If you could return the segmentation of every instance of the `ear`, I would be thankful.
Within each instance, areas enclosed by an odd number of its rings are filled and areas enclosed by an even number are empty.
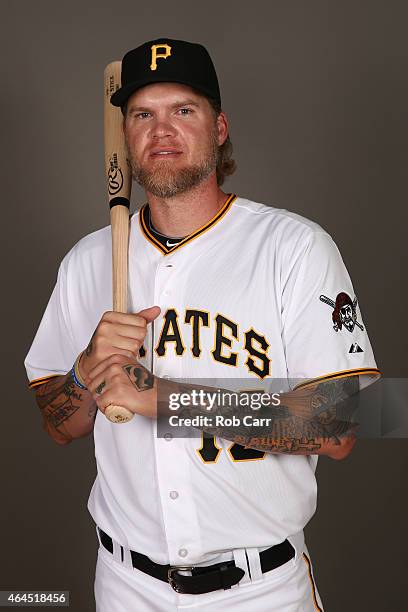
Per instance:
[[[228,136],[229,128],[228,121],[227,117],[223,111],[221,111],[217,118],[218,140],[218,145],[220,146],[224,143]]]

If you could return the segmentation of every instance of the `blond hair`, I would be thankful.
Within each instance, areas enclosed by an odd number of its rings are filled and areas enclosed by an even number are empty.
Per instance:
[[[217,181],[218,186],[221,186],[224,182],[227,176],[231,175],[235,172],[237,165],[234,159],[232,159],[233,149],[232,143],[228,134],[224,143],[218,147],[216,171]],[[222,109],[218,102],[212,99],[207,97],[215,118],[215,120],[222,111]]]

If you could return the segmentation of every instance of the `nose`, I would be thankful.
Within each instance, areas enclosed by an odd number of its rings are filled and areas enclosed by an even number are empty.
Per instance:
[[[165,117],[158,117],[152,126],[151,135],[152,139],[157,139],[175,136],[176,132],[174,127],[169,119]]]

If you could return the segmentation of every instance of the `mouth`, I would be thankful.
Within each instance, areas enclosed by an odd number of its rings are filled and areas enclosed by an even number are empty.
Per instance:
[[[164,148],[160,149],[157,149],[150,152],[149,157],[152,158],[158,159],[159,158],[166,158],[166,159],[170,158],[174,158],[179,156],[183,153],[179,150],[178,150],[170,148]]]

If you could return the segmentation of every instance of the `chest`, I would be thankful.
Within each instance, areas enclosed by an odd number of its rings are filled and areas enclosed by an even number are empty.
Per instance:
[[[150,352],[157,374],[163,369],[170,369],[173,375],[199,375],[203,371],[228,377],[232,376],[251,377],[262,379],[271,376],[272,352],[281,354],[281,317],[279,273],[268,251],[252,243],[244,244],[209,244],[204,248],[185,248],[165,256],[145,251],[139,258],[135,256],[130,259],[129,274],[129,298],[131,311],[136,312],[151,305],[158,305],[161,309],[161,315],[150,328],[144,348],[147,357]]]

